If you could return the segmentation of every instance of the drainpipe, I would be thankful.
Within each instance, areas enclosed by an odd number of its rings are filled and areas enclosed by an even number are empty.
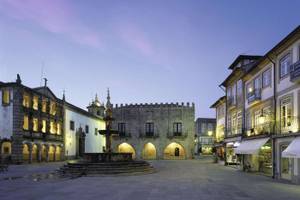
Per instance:
[[[227,95],[226,88],[222,87],[222,85],[219,85],[219,89],[220,87],[225,93],[225,124],[224,139],[225,139],[227,135],[227,115],[228,107],[227,103],[228,105],[227,99]],[[226,147],[226,143],[224,142],[225,143],[224,154],[224,164],[225,166],[227,162]]]
[[[272,178],[275,179],[276,177],[276,159],[275,142],[275,138],[272,136],[276,133],[277,113],[277,92],[276,71],[276,65],[274,61],[267,55],[267,59],[273,64],[273,91],[274,111],[274,118],[273,131],[273,135],[271,136],[272,140],[272,160],[273,164],[272,169]]]

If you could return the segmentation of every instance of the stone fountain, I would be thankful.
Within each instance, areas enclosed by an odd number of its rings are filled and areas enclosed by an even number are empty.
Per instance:
[[[112,135],[119,135],[118,131],[112,129],[112,124],[113,120],[112,113],[112,106],[110,100],[109,89],[108,94],[107,100],[106,109],[104,120],[106,125],[106,130],[101,130],[98,132],[106,137],[105,153],[85,153],[82,160],[75,161],[71,161],[59,169],[60,174],[64,176],[91,176],[98,175],[121,174],[141,174],[150,173],[154,172],[154,168],[147,162],[142,160],[132,160],[132,153],[123,153],[113,152],[111,147],[112,139]]]

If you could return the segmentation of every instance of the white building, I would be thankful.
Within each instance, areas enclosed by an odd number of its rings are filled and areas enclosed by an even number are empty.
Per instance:
[[[105,147],[105,137],[99,134],[99,130],[105,130],[105,123],[103,119],[104,110],[104,106],[100,104],[96,96],[96,98],[88,108],[89,112],[75,106],[69,103],[65,103],[64,110],[65,114],[64,114],[65,146],[65,154],[67,158],[73,158],[81,156],[85,153],[102,153]]]

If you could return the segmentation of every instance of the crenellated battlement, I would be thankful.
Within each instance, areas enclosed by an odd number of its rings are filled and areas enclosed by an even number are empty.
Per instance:
[[[195,108],[195,104],[192,102],[193,103],[188,102],[184,103],[185,102],[178,103],[180,102],[173,103],[174,102],[170,103],[144,103],[136,104],[138,103],[132,104],[117,104],[113,105],[113,109],[124,108],[160,108],[164,107],[175,108]]]

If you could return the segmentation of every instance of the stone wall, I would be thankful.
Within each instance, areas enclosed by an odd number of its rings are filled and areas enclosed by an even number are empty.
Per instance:
[[[182,158],[181,153],[180,156],[167,157],[164,153],[165,149],[171,142],[175,149],[178,144],[184,149],[184,159],[192,159],[194,148],[194,138],[195,132],[194,125],[195,111],[194,104],[174,103],[170,104],[134,104],[127,105],[127,104],[119,106],[117,104],[113,109],[113,116],[115,120],[113,123],[113,129],[118,130],[118,123],[124,123],[126,128],[125,135],[116,137],[113,137],[113,142],[112,146],[116,152],[120,144],[127,143],[131,145],[134,149],[137,159],[141,159],[144,157],[142,153],[146,144],[151,143],[155,146],[156,154],[156,159],[178,159]],[[181,136],[174,136],[173,125],[175,123],[182,123],[182,131]],[[154,135],[152,136],[146,135],[145,127],[147,123],[154,123]]]

